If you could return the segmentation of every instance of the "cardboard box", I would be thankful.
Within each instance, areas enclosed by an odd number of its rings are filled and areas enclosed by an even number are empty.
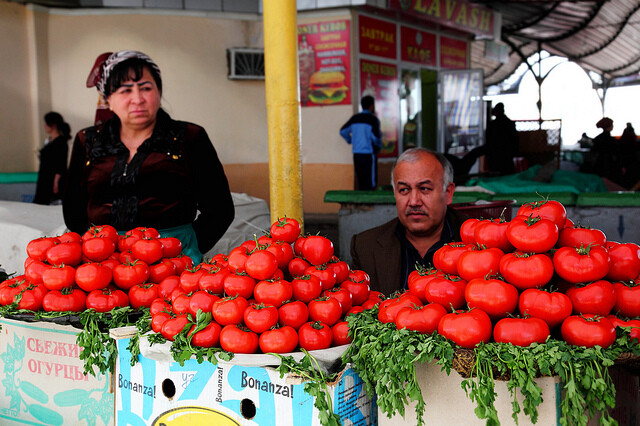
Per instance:
[[[109,389],[110,382],[106,376],[100,374],[96,377],[83,375],[84,364],[78,357],[80,349],[76,344],[78,329],[46,322],[24,322],[0,318],[0,411],[0,425],[44,424],[51,425],[113,425],[114,398]]]
[[[304,391],[304,383],[289,376],[282,378],[277,370],[269,367],[245,366],[222,362],[215,365],[207,361],[199,364],[196,359],[191,359],[182,366],[172,360],[164,361],[141,356],[138,363],[131,367],[130,354],[127,348],[130,338],[117,339],[118,355],[115,378],[116,394],[116,426],[136,425],[208,425],[313,426],[320,425],[317,409],[313,405],[315,399]],[[329,384],[329,389],[333,402],[334,411],[341,416],[344,425],[377,425],[377,407],[375,401],[367,397],[361,380],[352,368],[346,368],[335,383]]]

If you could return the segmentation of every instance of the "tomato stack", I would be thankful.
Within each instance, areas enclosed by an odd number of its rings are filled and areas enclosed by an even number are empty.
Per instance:
[[[433,268],[416,270],[409,275],[408,291],[397,297],[386,300],[380,305],[379,319],[384,322],[394,322],[398,328],[407,328],[426,333],[438,332],[462,347],[471,348],[483,341],[507,342],[521,346],[544,342],[550,336],[561,338],[573,345],[609,347],[616,339],[616,327],[631,327],[631,338],[640,339],[640,248],[637,244],[608,241],[603,231],[576,225],[568,219],[564,206],[557,201],[545,200],[522,205],[511,222],[500,219],[468,219],[461,227],[461,242],[447,244],[434,254]]]
[[[226,254],[218,254],[197,266],[183,253],[180,241],[175,238],[161,238],[157,230],[150,228],[135,228],[120,236],[112,226],[94,226],[83,235],[70,232],[57,237],[39,238],[28,243],[24,274],[0,283],[0,304],[33,311],[81,312],[88,308],[102,313],[126,306],[150,310],[152,330],[171,340],[185,331],[193,346],[216,347],[235,353],[273,352],[286,353],[301,348],[315,350],[350,343],[346,315],[374,306],[381,301],[381,293],[369,291],[369,277],[365,272],[354,270],[335,256],[332,242],[321,235],[300,236],[300,224],[292,218],[282,218],[275,222],[266,235],[246,241]]]

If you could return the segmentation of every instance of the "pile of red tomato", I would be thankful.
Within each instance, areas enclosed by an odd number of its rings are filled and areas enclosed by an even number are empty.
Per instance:
[[[616,327],[631,327],[631,338],[640,339],[640,248],[637,244],[608,241],[603,231],[574,225],[568,218],[564,206],[556,201],[548,200],[521,205],[513,219],[467,219],[460,229],[462,242],[448,243],[434,254],[434,268],[412,272],[408,282],[409,290],[398,297],[382,301],[378,318],[383,322],[394,322],[398,328],[407,328],[426,333],[437,331],[460,346],[470,348],[481,342],[497,341],[526,347],[534,342],[544,343],[550,335],[563,339],[569,344],[590,347],[597,345],[608,348],[616,339]]]
[[[332,241],[320,235],[300,236],[300,224],[292,218],[281,218],[272,225],[267,235],[246,241],[226,254],[219,254],[197,265],[181,253],[181,242],[175,238],[162,238],[154,228],[135,228],[120,236],[112,226],[94,226],[83,235],[70,232],[57,237],[43,237],[28,243],[24,274],[0,283],[0,305],[17,304],[17,309],[80,312],[88,308],[105,313],[117,307],[150,308],[152,329],[170,340],[188,327],[192,345],[203,347],[220,347],[228,352],[241,353],[271,352],[286,353],[301,348],[313,350],[348,344],[350,340],[345,315],[375,306],[382,299],[379,293],[370,291],[368,275],[364,271],[351,270],[348,264],[335,256]],[[209,322],[194,333],[199,312],[205,313]]]

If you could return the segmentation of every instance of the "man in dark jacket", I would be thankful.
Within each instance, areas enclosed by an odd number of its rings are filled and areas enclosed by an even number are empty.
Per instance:
[[[413,148],[402,153],[397,159],[392,171],[392,181],[398,217],[382,225],[353,236],[351,244],[352,267],[367,272],[371,278],[371,289],[388,295],[407,288],[407,278],[417,262],[426,266],[431,265],[435,251],[446,243],[460,240],[459,229],[465,218],[449,207],[455,189],[452,166],[442,154],[430,151],[423,148]]]

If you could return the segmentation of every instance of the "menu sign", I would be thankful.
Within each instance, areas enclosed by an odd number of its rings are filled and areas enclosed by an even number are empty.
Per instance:
[[[401,60],[407,61],[429,66],[436,66],[436,44],[436,35],[409,27],[401,26]]]
[[[359,15],[358,21],[359,25],[359,50],[361,54],[367,54],[392,59],[397,59],[396,26],[394,23],[373,18],[366,16]]]
[[[300,82],[300,94],[302,106],[317,106],[351,104],[350,85],[350,47],[349,20],[339,20],[341,21],[320,22],[298,25],[298,50]]]
[[[440,37],[440,64],[441,68],[450,69],[465,69],[467,66],[467,42],[463,40],[454,39],[446,37]]]
[[[375,97],[375,105],[376,115],[381,120],[382,148],[379,154],[380,157],[393,157],[397,156],[398,150],[398,128],[399,118],[398,81],[398,71],[396,65],[360,59],[360,74],[361,90],[362,96],[369,95]]]

